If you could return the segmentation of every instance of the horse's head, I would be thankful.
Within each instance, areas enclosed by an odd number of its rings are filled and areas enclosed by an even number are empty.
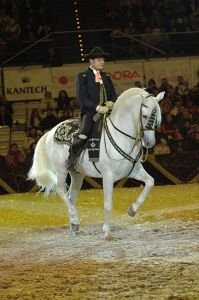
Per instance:
[[[165,92],[163,92],[159,93],[156,97],[146,92],[142,96],[142,102],[140,112],[141,128],[143,135],[142,143],[145,148],[150,148],[154,146],[155,144],[155,126],[159,127],[161,123],[161,113],[160,108],[158,102],[162,100],[164,97]]]

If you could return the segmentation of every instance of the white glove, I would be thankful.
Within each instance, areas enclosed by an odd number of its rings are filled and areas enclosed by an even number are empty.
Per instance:
[[[105,106],[102,106],[98,105],[96,109],[97,112],[101,114],[107,114],[109,111],[109,107]]]
[[[105,105],[110,109],[112,109],[114,105],[114,102],[110,101],[107,101],[106,103],[105,101]]]

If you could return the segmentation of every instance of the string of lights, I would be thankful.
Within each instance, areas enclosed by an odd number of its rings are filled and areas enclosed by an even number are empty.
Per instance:
[[[76,28],[77,32],[80,31],[81,28],[80,23],[79,11],[78,6],[78,2],[76,1],[74,1],[74,8],[75,16],[76,24]],[[83,45],[82,34],[79,32],[77,36],[78,36],[79,47],[81,59],[82,63],[84,60],[84,50]]]

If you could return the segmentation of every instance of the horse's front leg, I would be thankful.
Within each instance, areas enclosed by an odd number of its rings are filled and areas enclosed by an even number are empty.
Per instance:
[[[112,235],[110,229],[110,217],[112,209],[112,202],[113,184],[113,176],[112,174],[108,174],[105,176],[103,176],[103,182],[104,200],[104,221],[103,230],[105,234],[105,239],[109,239],[108,240],[112,238]]]
[[[135,215],[139,208],[144,202],[147,196],[153,187],[154,185],[154,180],[145,170],[141,164],[138,172],[134,175],[128,177],[133,178],[139,181],[141,181],[145,183],[144,189],[134,203],[129,207],[128,212],[129,216],[133,217]]]

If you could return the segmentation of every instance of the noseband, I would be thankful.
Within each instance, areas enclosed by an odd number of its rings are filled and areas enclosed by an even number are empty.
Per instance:
[[[141,130],[142,132],[150,130],[153,131],[155,130],[155,126],[154,126],[156,119],[157,108],[156,107],[153,109],[148,121],[145,127],[143,125],[143,116],[142,109],[143,107],[147,107],[148,106],[142,103],[140,109],[140,114]],[[148,95],[146,98],[149,97]]]

